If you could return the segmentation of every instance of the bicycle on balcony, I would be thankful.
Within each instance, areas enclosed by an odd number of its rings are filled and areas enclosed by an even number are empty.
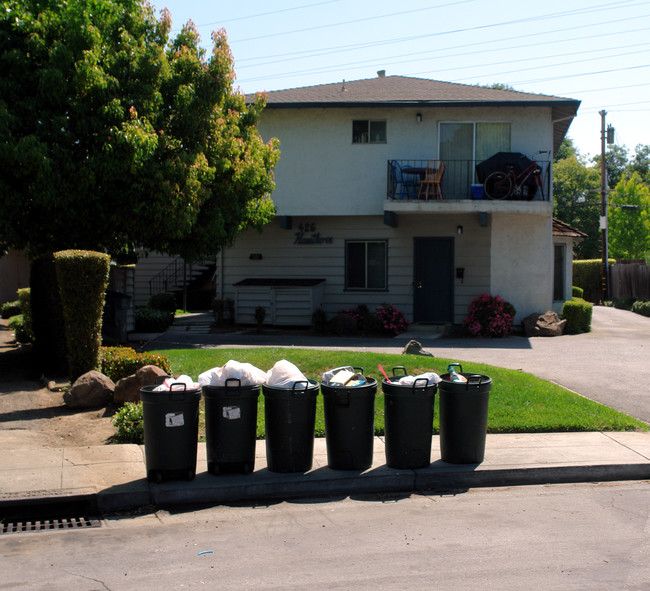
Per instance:
[[[485,178],[484,185],[484,192],[490,199],[497,200],[501,200],[510,198],[517,199],[532,199],[539,189],[542,200],[544,199],[543,186],[541,175],[541,169],[534,160],[533,162],[517,174],[515,165],[508,165],[505,172],[498,170],[491,173]]]

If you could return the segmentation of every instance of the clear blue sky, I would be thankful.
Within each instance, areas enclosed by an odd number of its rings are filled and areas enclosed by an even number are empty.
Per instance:
[[[388,75],[404,75],[470,84],[506,83],[517,90],[578,99],[583,102],[568,134],[584,156],[600,153],[600,110],[607,110],[607,123],[614,125],[616,142],[632,151],[637,144],[650,144],[650,1],[550,0],[539,2],[504,0],[451,0],[396,2],[381,0],[250,0],[246,2],[211,2],[204,0],[152,0],[155,9],[169,8],[173,21],[173,34],[191,18],[200,32],[204,46],[209,50],[211,30],[225,28],[235,60],[237,83],[245,93],[375,77],[378,70],[386,70]]]

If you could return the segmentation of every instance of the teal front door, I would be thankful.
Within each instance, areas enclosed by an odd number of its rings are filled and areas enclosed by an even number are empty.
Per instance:
[[[442,323],[453,322],[453,238],[414,238],[414,322]]]

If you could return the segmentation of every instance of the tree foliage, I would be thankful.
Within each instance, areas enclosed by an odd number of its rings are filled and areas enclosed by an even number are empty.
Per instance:
[[[650,250],[650,200],[647,196],[650,189],[650,145],[638,145],[631,156],[626,147],[609,146],[605,155],[608,180],[608,223],[608,241],[611,257],[642,259],[647,257]],[[554,216],[588,234],[587,238],[577,245],[575,254],[578,259],[597,259],[601,257],[601,235],[600,224],[601,182],[600,155],[587,162],[575,148],[571,140],[566,138],[555,157],[553,187],[555,201]],[[637,206],[636,210],[621,206]]]
[[[638,175],[634,173],[629,180],[623,178],[609,197],[610,206],[608,213],[609,252],[612,257],[619,259],[645,259],[650,251],[650,189],[642,184]],[[637,206],[635,210],[619,207],[622,206]]]
[[[145,0],[5,0],[0,19],[0,205],[4,222],[0,228],[0,248],[28,248],[31,255],[71,248],[105,251],[114,255],[142,247],[194,259],[217,252],[220,246],[231,244],[242,229],[264,225],[275,212],[269,196],[273,188],[273,169],[279,156],[275,141],[264,145],[255,127],[265,102],[262,97],[248,107],[241,93],[233,89],[233,62],[224,30],[213,33],[212,55],[206,56],[195,27],[190,21],[174,39],[170,38],[171,18],[164,10],[159,20]]]

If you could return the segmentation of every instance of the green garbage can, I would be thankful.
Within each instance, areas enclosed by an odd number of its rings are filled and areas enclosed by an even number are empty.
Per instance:
[[[336,470],[365,470],[371,466],[373,459],[375,396],[377,389],[377,380],[365,377],[366,383],[358,386],[337,386],[321,383],[321,392],[323,396],[327,454],[329,467]],[[363,368],[353,368],[359,373],[363,374]]]
[[[143,405],[143,413],[145,458],[148,481],[160,482],[164,479],[181,478],[193,479],[196,472],[199,408],[201,388],[190,389],[183,383],[171,384],[171,389],[166,391],[153,391],[157,386],[146,386],[141,389],[140,394]]]
[[[489,397],[492,381],[487,375],[464,373],[459,365],[459,374],[468,380],[464,382],[451,382],[449,373],[440,376],[442,380],[438,385],[439,395],[440,442],[442,460],[449,463],[467,464],[472,463],[480,463],[484,460],[488,413]]]
[[[209,473],[216,474],[223,472],[240,472],[247,474],[253,471],[255,462],[258,400],[260,389],[259,385],[242,386],[238,378],[228,378],[224,386],[202,386],[205,403],[205,424],[207,465]]]
[[[399,384],[402,375],[396,375],[397,370],[403,370],[405,376],[407,372],[403,366],[393,367],[393,376],[382,381],[382,390],[384,394],[385,449],[387,466],[398,469],[415,469],[430,466],[432,441],[435,397],[437,389],[437,384],[428,385],[428,378],[417,378],[412,385]]]
[[[316,404],[319,386],[315,380],[295,382],[292,388],[281,388],[264,384],[261,389],[264,396],[267,466],[270,471],[283,473],[296,472],[306,472],[312,468],[313,456]]]

